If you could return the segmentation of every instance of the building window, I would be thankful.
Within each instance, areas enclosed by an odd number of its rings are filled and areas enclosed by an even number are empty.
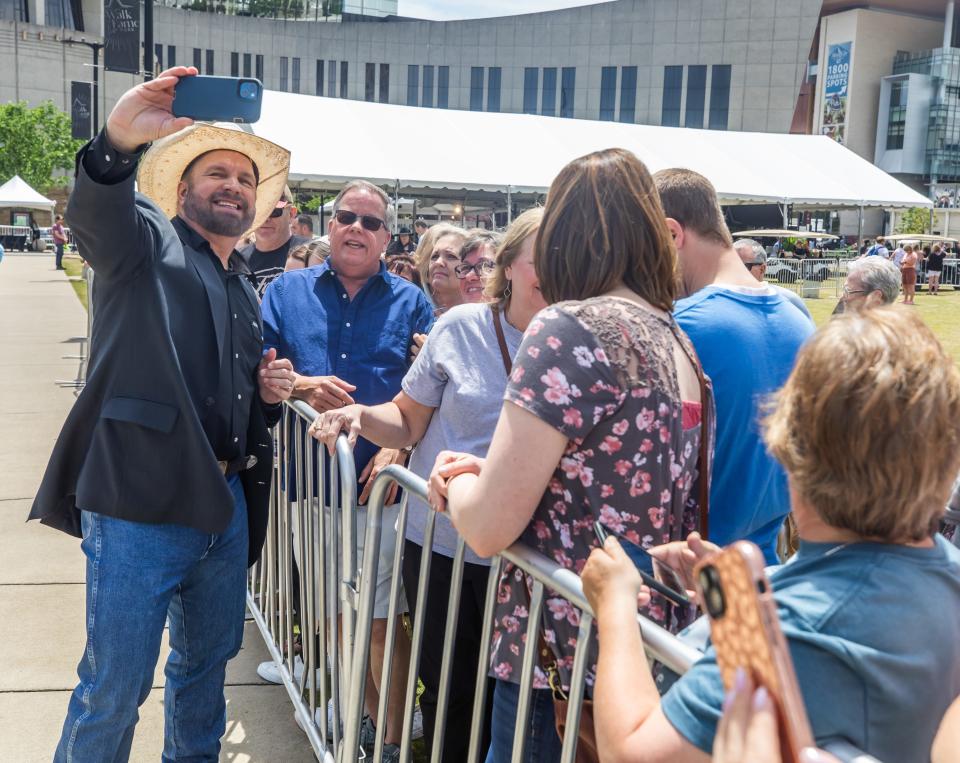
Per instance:
[[[379,82],[379,101],[382,103],[389,103],[389,78],[390,64],[380,64],[379,69],[379,73],[380,77]]]
[[[617,67],[602,67],[600,100],[599,119],[603,121],[613,121],[615,116],[617,73]]]
[[[470,110],[477,111],[482,111],[483,107],[484,71],[483,67],[471,67],[470,104]]]
[[[438,66],[437,108],[448,108],[449,83],[449,66]]]
[[[686,106],[684,126],[690,128],[702,128],[704,124],[704,118],[706,87],[706,77],[707,67],[704,65],[688,66],[687,79]]]
[[[421,106],[434,107],[434,73],[435,67],[431,65],[423,65],[423,72],[422,91],[421,102]]]
[[[13,21],[17,21],[27,23],[30,21],[25,0],[0,0],[0,20]]]
[[[231,52],[231,77],[240,77],[240,71],[239,52]]]
[[[55,27],[62,27],[68,29],[77,29],[76,24],[74,19],[72,3],[67,0],[47,0],[45,6],[45,25]],[[5,14],[0,13],[0,17],[5,17]],[[38,20],[34,23],[44,23]],[[4,6],[8,3],[2,3]]]
[[[537,114],[538,89],[539,83],[539,70],[535,67],[525,67],[524,72],[523,114]]]
[[[316,62],[316,71],[315,94],[318,96],[324,96],[324,87],[325,61],[319,58]]]
[[[500,112],[501,76],[502,71],[500,67],[489,67],[487,75],[487,112]]]
[[[289,61],[288,57],[280,57],[280,77],[279,88],[281,92],[288,92],[288,65]]]
[[[664,76],[661,123],[664,126],[680,127],[682,89],[683,85],[683,66],[666,66],[664,70]]]
[[[419,103],[419,65],[408,65],[407,90],[407,98],[406,102],[408,106],[417,106]]]
[[[365,65],[365,100],[372,103],[375,99],[376,89],[375,76],[376,78],[376,64],[367,62]]]
[[[328,60],[327,65],[327,96],[332,98],[336,96],[337,92],[336,87],[336,78],[337,74],[336,61]]]
[[[901,150],[904,144],[908,82],[904,80],[892,83],[890,93],[890,101],[886,150]]]
[[[626,123],[634,123],[636,119],[637,68],[633,66],[622,67],[621,76],[619,121]]]
[[[255,78],[259,80],[262,83],[264,79],[264,58],[262,54],[256,54],[255,59]]]
[[[202,73],[202,50],[198,48],[193,48],[193,66],[197,68],[198,73]]]
[[[176,65],[176,46],[172,45],[167,45],[167,58],[168,66],[172,67]]]
[[[576,67],[563,67],[561,77],[560,112],[560,117],[572,118],[574,115],[575,102],[574,101],[576,78]]]
[[[156,70],[157,72],[161,72],[164,70],[163,61],[163,44],[155,44],[154,49],[154,54]]]
[[[252,56],[248,53],[243,53],[243,77],[251,77],[252,65]]]
[[[553,67],[543,69],[542,95],[541,98],[541,114],[552,116],[556,116],[557,68]]]
[[[728,126],[729,100],[730,93],[731,71],[731,65],[713,65],[712,70],[708,127],[711,129],[726,130]]]
[[[301,59],[295,56],[292,60],[292,69],[291,73],[292,85],[292,92],[296,93],[300,93],[300,67]]]
[[[341,61],[340,64],[340,83],[339,81],[340,98],[347,98],[348,96],[347,92],[348,72],[348,61]]]
[[[206,52],[206,64],[204,74],[210,76],[215,75],[214,58],[214,51],[207,49]]]

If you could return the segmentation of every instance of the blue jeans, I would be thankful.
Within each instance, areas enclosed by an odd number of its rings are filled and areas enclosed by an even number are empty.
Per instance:
[[[71,697],[59,744],[54,757],[55,763],[111,763],[128,760],[140,706],[149,695],[167,619],[171,650],[165,669],[163,761],[217,762],[226,719],[223,690],[226,662],[239,652],[243,635],[248,537],[246,504],[239,477],[227,478],[236,504],[229,527],[222,534],[208,534],[179,525],[138,523],[84,511],[82,515],[83,550],[87,558],[86,585],[87,642],[78,670],[79,682]]]
[[[560,759],[562,743],[556,730],[553,699],[551,690],[534,689],[531,695],[530,718],[525,748],[524,763],[554,763]],[[519,698],[520,685],[497,679],[494,695],[491,725],[491,745],[486,758],[486,763],[510,763]]]

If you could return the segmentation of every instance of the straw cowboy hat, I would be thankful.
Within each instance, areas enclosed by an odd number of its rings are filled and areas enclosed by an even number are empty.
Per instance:
[[[197,123],[153,143],[140,162],[137,180],[139,191],[156,203],[168,218],[176,216],[178,204],[177,189],[182,175],[191,162],[202,154],[215,150],[232,150],[247,156],[256,166],[259,178],[257,189],[254,220],[250,230],[255,230],[266,220],[283,194],[289,170],[290,152],[280,146],[245,131],[238,126],[227,123],[219,124]]]

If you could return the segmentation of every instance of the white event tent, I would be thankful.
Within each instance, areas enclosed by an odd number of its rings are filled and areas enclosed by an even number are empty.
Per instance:
[[[828,137],[687,129],[537,116],[413,107],[264,91],[261,119],[249,127],[255,133],[292,151],[290,180],[305,187],[328,188],[358,177],[408,193],[436,191],[481,191],[505,193],[545,193],[559,170],[573,158],[604,148],[621,147],[632,151],[653,171],[680,166],[698,171],[713,181],[723,204],[779,203],[821,208],[931,207],[931,201]]]
[[[36,191],[19,176],[15,175],[0,187],[0,208],[40,209],[49,211],[52,215],[55,208],[55,201],[46,198]]]

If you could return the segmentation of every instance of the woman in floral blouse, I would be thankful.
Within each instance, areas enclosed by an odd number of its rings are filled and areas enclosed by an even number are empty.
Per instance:
[[[593,526],[596,521],[646,547],[684,538],[697,527],[699,508],[697,504],[702,405],[712,406],[712,399],[702,400],[695,350],[670,315],[677,288],[676,256],[655,187],[645,166],[630,152],[613,148],[576,159],[563,169],[551,186],[536,246],[535,263],[547,307],[530,323],[516,357],[498,425],[486,459],[441,452],[430,479],[431,504],[449,512],[455,526],[478,555],[492,556],[519,540],[579,574],[597,540]],[[491,667],[499,695],[503,683],[519,684],[529,593],[523,574],[508,566],[504,571],[495,614]],[[566,600],[547,594],[542,625],[546,642],[554,649],[560,680],[568,689],[580,615]],[[654,598],[644,614],[675,629],[690,613],[676,612],[662,599]],[[597,655],[594,637],[587,676],[588,687],[592,686]],[[514,720],[495,717],[494,727]]]

